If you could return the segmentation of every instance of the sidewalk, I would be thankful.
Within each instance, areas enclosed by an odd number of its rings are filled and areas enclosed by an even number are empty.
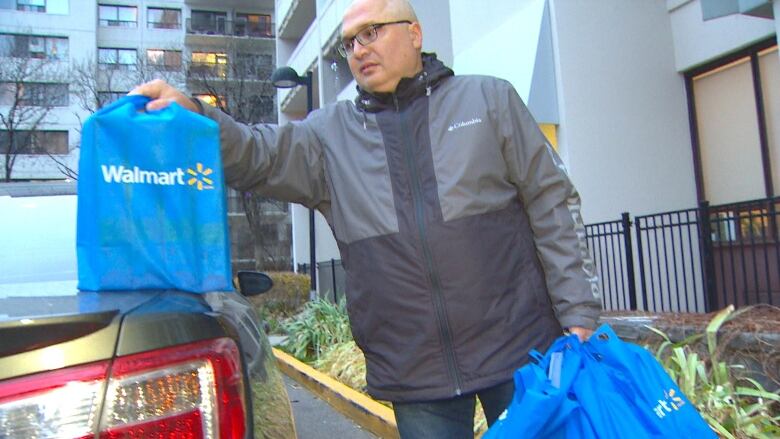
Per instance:
[[[351,439],[376,439],[378,438],[355,423],[351,419],[336,411],[327,403],[285,375],[284,379],[293,412],[298,439],[315,439],[328,438]]]
[[[344,415],[363,429],[362,433],[371,432],[366,436],[353,436],[356,438],[371,438],[375,437],[391,439],[399,438],[394,416],[392,409],[379,403],[347,386],[319,372],[278,349],[274,348],[274,353],[281,371],[290,379],[313,394],[321,402],[326,402],[334,410]],[[275,347],[283,341],[284,337],[272,336],[268,338]],[[335,435],[337,436],[323,435],[320,430],[314,437],[337,437],[346,438],[351,436]],[[291,403],[298,391],[293,384],[291,392],[289,383]],[[309,438],[299,429],[299,438]],[[296,428],[298,423],[295,403],[293,403],[294,413],[296,417]],[[301,407],[307,418],[311,415],[305,408]]]

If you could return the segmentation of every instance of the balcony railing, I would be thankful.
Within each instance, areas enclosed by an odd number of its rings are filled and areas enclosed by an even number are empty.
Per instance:
[[[228,72],[228,64],[208,63],[200,63],[194,62],[189,65],[188,72],[188,77],[193,78],[227,78]]]
[[[133,28],[137,27],[137,20],[120,20],[104,19],[100,19],[98,24],[102,27],[114,27]]]
[[[219,19],[209,22],[194,20],[189,17],[186,21],[186,32],[189,34],[206,35],[227,36],[258,38],[274,38],[274,26],[273,22],[254,23],[243,21],[225,20]]]
[[[192,79],[215,78],[250,81],[267,80],[270,76],[273,70],[273,66],[242,66],[234,64],[225,64],[201,62],[193,62],[188,65],[187,74],[188,78]]]

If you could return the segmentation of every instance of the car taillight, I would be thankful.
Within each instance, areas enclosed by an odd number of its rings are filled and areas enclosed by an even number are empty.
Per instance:
[[[0,383],[0,438],[56,437],[61,438],[91,438],[99,421],[99,438],[206,438],[235,439],[244,437],[246,420],[244,388],[240,357],[236,344],[230,338],[221,338],[115,358],[107,374],[109,363],[66,369]],[[101,416],[97,413],[104,383],[107,387]]]
[[[244,408],[244,389],[239,352],[233,340],[224,338],[206,341],[116,358],[112,367],[103,413],[100,424],[102,438],[164,437],[237,439],[244,436],[245,417]]]
[[[19,378],[0,382],[0,438],[91,438],[95,428],[109,362],[103,362]]]

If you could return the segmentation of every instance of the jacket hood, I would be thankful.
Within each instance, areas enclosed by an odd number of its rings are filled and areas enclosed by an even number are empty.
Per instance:
[[[428,94],[444,80],[454,74],[453,70],[445,66],[434,53],[422,53],[423,69],[414,78],[406,77],[401,79],[394,93],[370,93],[357,86],[358,96],[355,101],[357,108],[367,112],[374,113],[385,109],[394,107],[394,96],[397,100],[399,106],[403,107],[416,98],[424,94]]]

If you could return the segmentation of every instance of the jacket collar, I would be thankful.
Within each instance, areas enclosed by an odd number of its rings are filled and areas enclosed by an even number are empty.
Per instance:
[[[413,78],[406,77],[401,79],[394,93],[370,93],[363,90],[358,86],[358,95],[355,101],[358,108],[367,112],[374,113],[387,109],[400,108],[404,108],[417,98],[424,95],[429,95],[432,89],[436,88],[447,77],[454,75],[453,71],[438,60],[434,53],[422,53],[423,69]]]

